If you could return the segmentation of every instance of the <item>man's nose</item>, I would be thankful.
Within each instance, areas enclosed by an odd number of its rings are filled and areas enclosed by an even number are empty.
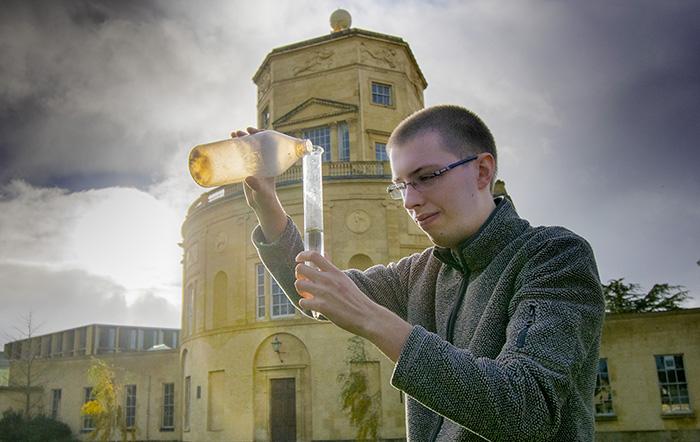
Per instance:
[[[409,210],[416,207],[421,205],[423,201],[423,195],[418,191],[411,185],[406,185],[403,197],[403,204],[405,209]]]

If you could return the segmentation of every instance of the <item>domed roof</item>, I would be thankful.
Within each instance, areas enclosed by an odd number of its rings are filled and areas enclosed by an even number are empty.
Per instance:
[[[330,24],[333,32],[338,32],[350,28],[352,22],[350,13],[346,10],[342,9],[338,9],[332,13],[330,17]]]

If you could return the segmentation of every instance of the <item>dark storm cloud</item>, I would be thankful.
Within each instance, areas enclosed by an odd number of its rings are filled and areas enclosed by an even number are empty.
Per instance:
[[[12,2],[4,4],[0,26],[0,141],[0,183],[17,177],[36,185],[60,185],[75,189],[114,185],[146,187],[163,179],[167,162],[186,145],[199,138],[211,116],[197,110],[197,98],[212,112],[216,112],[235,91],[221,92],[226,80],[245,74],[246,81],[238,83],[250,89],[250,72],[229,71],[226,75],[210,73],[210,69],[226,72],[230,59],[220,56],[226,39],[206,40],[211,37],[193,22],[183,23],[181,16],[166,13],[159,2],[67,2]],[[216,96],[220,102],[212,107],[205,104],[209,96]],[[236,111],[221,115],[236,116]]]

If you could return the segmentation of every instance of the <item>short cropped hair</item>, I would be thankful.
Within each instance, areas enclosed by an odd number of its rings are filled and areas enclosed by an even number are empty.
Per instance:
[[[440,134],[446,148],[462,158],[469,155],[487,152],[493,156],[497,165],[497,152],[494,138],[487,126],[476,114],[462,107],[454,105],[437,105],[417,111],[402,121],[392,133],[387,144],[389,149],[402,144],[414,137],[428,131],[434,131]]]

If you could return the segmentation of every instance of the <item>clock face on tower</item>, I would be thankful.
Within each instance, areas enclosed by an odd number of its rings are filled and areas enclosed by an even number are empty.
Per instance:
[[[349,230],[355,233],[362,233],[368,230],[371,224],[371,220],[369,215],[365,211],[361,210],[355,210],[349,214],[346,218],[346,225]]]

